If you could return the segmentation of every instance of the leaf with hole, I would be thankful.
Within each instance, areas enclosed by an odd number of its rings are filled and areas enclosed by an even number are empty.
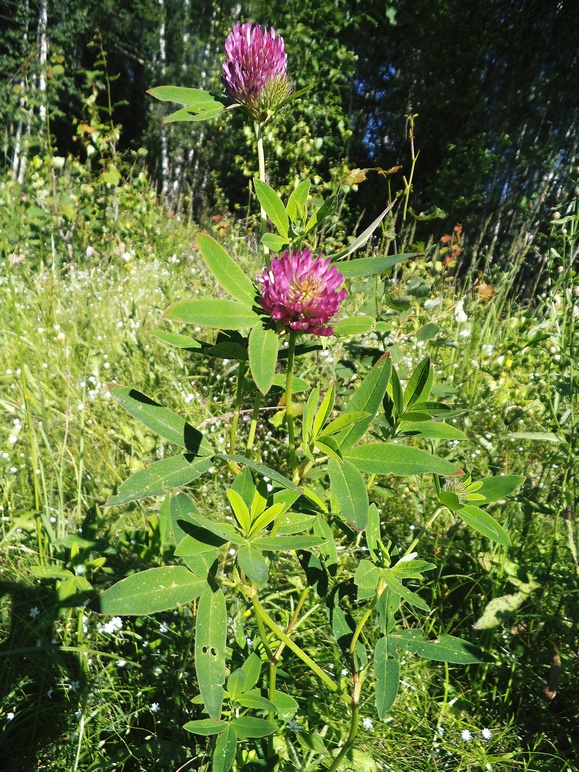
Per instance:
[[[200,596],[197,611],[195,642],[195,664],[198,683],[205,707],[211,718],[218,719],[220,716],[224,693],[223,685],[225,681],[226,671],[225,657],[226,653],[227,613],[225,597],[221,589],[214,589],[207,587]]]

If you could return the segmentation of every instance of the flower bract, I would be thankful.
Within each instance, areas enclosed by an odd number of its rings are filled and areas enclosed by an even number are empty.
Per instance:
[[[287,330],[297,332],[306,332],[322,336],[333,335],[333,328],[327,324],[337,312],[340,304],[347,294],[346,290],[340,288],[343,282],[343,277],[335,266],[330,266],[330,258],[314,258],[309,250],[286,252],[279,258],[272,258],[270,266],[257,279],[262,286],[262,293],[259,301],[263,309]]]
[[[283,38],[272,29],[263,28],[253,22],[242,24],[236,24],[225,42],[226,60],[223,64],[223,83],[229,95],[237,102],[245,106],[255,120],[265,120],[289,94],[290,90],[287,75],[287,57]]]

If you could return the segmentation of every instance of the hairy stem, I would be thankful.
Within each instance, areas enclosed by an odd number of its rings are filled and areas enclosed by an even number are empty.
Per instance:
[[[258,160],[259,178],[262,182],[266,183],[266,178],[265,157],[261,124],[259,122],[255,122],[254,129],[256,137]],[[262,237],[267,231],[267,217],[264,208],[260,205],[261,229]],[[269,252],[268,248],[264,246],[263,248],[266,256],[266,262],[269,267],[269,260],[267,256]]]
[[[288,433],[291,472],[292,478],[295,474],[297,465],[296,458],[295,438],[292,408],[292,385],[294,362],[296,339],[297,336],[295,332],[291,332],[289,336],[289,343],[287,363],[286,384],[285,394],[286,404],[286,417]]]
[[[245,363],[239,362],[238,375],[236,388],[235,407],[231,423],[229,445],[228,451],[232,456],[235,452],[235,443],[237,434],[239,419],[243,397],[243,392],[245,372],[246,367]]]

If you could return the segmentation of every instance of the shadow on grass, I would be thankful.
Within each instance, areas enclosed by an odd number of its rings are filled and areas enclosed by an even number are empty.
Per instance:
[[[55,593],[48,588],[9,581],[0,581],[0,704],[6,717],[0,730],[0,768],[5,772],[30,772],[44,767],[38,754],[46,755],[52,745],[70,741],[67,735],[67,716],[70,712],[70,701],[63,691],[61,683],[82,685],[76,658],[61,651],[53,642],[55,635],[55,622],[59,612],[59,603]]]

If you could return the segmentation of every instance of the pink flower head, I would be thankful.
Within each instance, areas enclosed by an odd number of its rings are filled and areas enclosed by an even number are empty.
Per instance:
[[[242,24],[236,24],[225,42],[226,60],[223,64],[223,82],[227,91],[232,98],[249,109],[254,118],[266,117],[290,92],[287,76],[287,57],[283,38],[272,29],[263,28],[253,22]]]
[[[343,277],[334,266],[330,266],[330,258],[314,258],[309,250],[286,252],[279,258],[272,258],[270,266],[256,279],[262,284],[262,293],[259,301],[263,309],[289,331],[306,332],[322,336],[333,335],[333,327],[324,325],[337,313],[340,304],[347,294],[346,290],[340,288],[343,282]]]

